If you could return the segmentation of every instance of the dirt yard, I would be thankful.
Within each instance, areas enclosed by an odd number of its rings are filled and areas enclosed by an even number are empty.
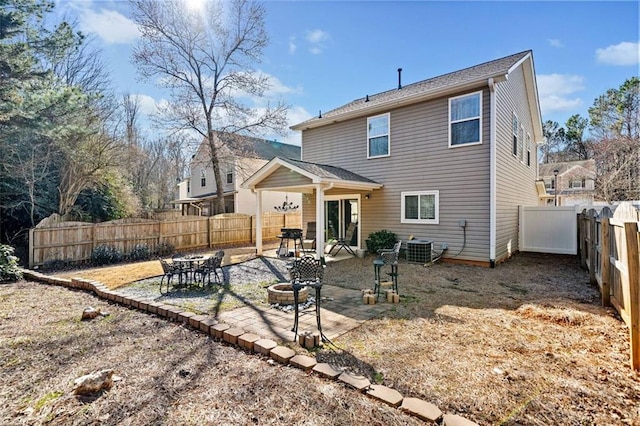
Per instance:
[[[598,290],[589,285],[586,273],[578,268],[575,257],[521,254],[494,269],[440,263],[430,266],[400,263],[400,304],[392,305],[386,314],[334,340],[335,345],[312,353],[319,361],[347,367],[406,395],[432,402],[444,412],[459,414],[482,425],[612,425],[629,424],[640,425],[640,375],[629,368],[628,331],[613,310],[599,307]],[[391,425],[420,424],[417,420],[340,385],[294,369],[273,364],[260,357],[212,341],[184,327],[108,303],[84,293],[28,282],[0,286],[0,363],[0,424],[228,424]],[[325,283],[353,288],[372,287],[372,257],[332,263],[327,267]],[[69,394],[75,378],[101,368],[111,368],[124,379],[115,383],[114,388],[93,400],[81,400]],[[81,310],[88,305],[111,312],[109,316],[91,321],[80,321]]]

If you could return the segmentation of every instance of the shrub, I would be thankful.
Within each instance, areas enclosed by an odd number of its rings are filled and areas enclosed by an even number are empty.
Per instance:
[[[133,249],[128,256],[129,259],[135,261],[141,260],[145,260],[149,259],[151,255],[149,247],[145,244],[136,244]]]
[[[101,265],[115,263],[122,261],[122,253],[114,247],[105,245],[101,245],[94,249],[91,255],[91,262],[96,265]]]
[[[14,254],[14,248],[8,245],[0,245],[0,282],[9,281],[16,281],[22,278],[22,273],[18,265],[18,258],[12,254]]]
[[[396,234],[390,231],[383,229],[384,230],[377,231],[370,233],[366,242],[368,251],[375,254],[382,249],[392,249],[397,240]]]
[[[175,248],[172,244],[166,243],[162,243],[157,246],[156,251],[157,255],[162,256],[167,256],[175,252]]]

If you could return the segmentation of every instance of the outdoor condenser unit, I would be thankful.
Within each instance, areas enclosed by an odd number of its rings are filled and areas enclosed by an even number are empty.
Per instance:
[[[413,263],[419,263],[423,264],[430,263],[432,259],[431,257],[432,245],[432,241],[418,240],[407,240],[406,258],[408,262]]]

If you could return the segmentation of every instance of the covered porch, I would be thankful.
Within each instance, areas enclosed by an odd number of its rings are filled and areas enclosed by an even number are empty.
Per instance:
[[[362,223],[361,200],[369,196],[372,191],[382,188],[382,184],[344,169],[337,167],[289,159],[275,157],[250,177],[242,184],[243,188],[251,189],[256,195],[256,251],[259,256],[264,254],[262,243],[262,193],[268,191],[302,192],[302,220],[304,232],[311,221],[316,223],[315,241],[316,249],[315,254],[316,258],[324,257],[324,250],[327,240],[344,238],[350,224],[354,233],[353,238],[346,243],[355,248],[360,249],[362,239],[360,223]],[[302,238],[313,238],[305,233]]]

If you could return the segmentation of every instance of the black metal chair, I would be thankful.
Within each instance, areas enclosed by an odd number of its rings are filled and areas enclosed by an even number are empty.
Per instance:
[[[354,256],[356,256],[356,254],[351,247],[350,243],[357,228],[357,222],[351,222],[347,228],[346,232],[344,237],[338,238],[337,242],[332,249],[337,247],[336,253],[332,256],[336,256],[343,248],[349,253]]]
[[[398,294],[398,261],[400,248],[402,243],[399,240],[392,249],[380,250],[378,256],[374,261],[374,292],[376,295],[376,299],[379,298],[381,287],[385,285],[390,285],[393,290]],[[387,274],[391,279],[391,281],[383,282],[381,277],[382,273],[382,268],[386,265],[390,265],[390,270]]]
[[[199,276],[200,280],[204,286],[205,281],[205,277],[207,277],[207,283],[211,285],[211,274],[213,273],[215,276],[215,280],[217,283],[221,283],[217,270],[220,269],[222,274],[222,261],[224,257],[224,251],[218,251],[215,256],[213,256],[205,260],[204,263],[194,270],[194,277]]]
[[[294,311],[295,315],[294,324],[292,330],[294,333],[294,342],[297,337],[299,318],[299,293],[302,288],[307,287],[315,288],[315,309],[317,326],[320,336],[323,341],[327,340],[322,332],[320,308],[321,296],[321,290],[324,273],[324,261],[321,259],[317,259],[311,256],[304,256],[294,260],[289,269],[294,297]]]
[[[163,270],[163,275],[161,279],[160,289],[161,294],[162,292],[163,283],[166,277],[167,285],[167,293],[170,287],[172,278],[176,275],[178,275],[179,282],[182,283],[182,277],[183,271],[180,265],[176,264],[171,264],[166,261],[162,259],[159,259]]]

